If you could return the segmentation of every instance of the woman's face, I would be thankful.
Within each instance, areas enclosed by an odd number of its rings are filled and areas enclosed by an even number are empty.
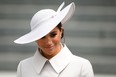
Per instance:
[[[56,55],[60,50],[61,49],[60,42],[61,42],[61,38],[62,30],[60,31],[57,27],[55,28],[45,36],[40,39],[36,41],[40,49],[42,50],[41,53],[43,56],[49,59]]]

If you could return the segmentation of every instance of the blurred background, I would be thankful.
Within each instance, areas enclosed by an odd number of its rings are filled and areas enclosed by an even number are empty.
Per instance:
[[[116,0],[0,0],[0,77],[16,77],[16,74],[17,66],[20,60],[27,58],[34,55],[36,49],[36,45],[37,44],[33,43],[22,45],[14,44],[13,41],[23,35],[29,32],[30,30],[30,21],[33,15],[39,10],[48,8],[56,10],[63,1],[65,1],[65,6],[72,2],[72,1],[75,2],[76,6],[76,10],[73,16],[68,22],[64,24],[65,32],[65,42],[68,46],[72,52],[74,54],[83,57],[87,59],[92,63],[94,72],[95,73],[95,77],[116,77]]]

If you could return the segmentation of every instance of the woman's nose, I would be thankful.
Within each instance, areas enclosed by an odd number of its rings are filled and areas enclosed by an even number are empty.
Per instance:
[[[46,43],[48,44],[52,44],[52,39],[50,37],[46,37]]]

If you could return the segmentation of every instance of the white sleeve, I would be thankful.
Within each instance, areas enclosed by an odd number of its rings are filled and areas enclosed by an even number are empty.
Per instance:
[[[94,77],[94,74],[93,69],[91,63],[87,60],[83,62],[83,65],[81,69],[81,76],[79,77]]]

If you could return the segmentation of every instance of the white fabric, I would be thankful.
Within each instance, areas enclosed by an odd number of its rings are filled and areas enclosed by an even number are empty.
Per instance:
[[[67,47],[65,44],[64,46],[60,52],[55,56],[51,59],[49,60],[44,57],[37,51],[36,52],[34,56],[30,58],[24,60],[20,62],[17,70],[17,77],[94,77],[93,70],[91,65],[89,61],[83,58],[73,55]]]

